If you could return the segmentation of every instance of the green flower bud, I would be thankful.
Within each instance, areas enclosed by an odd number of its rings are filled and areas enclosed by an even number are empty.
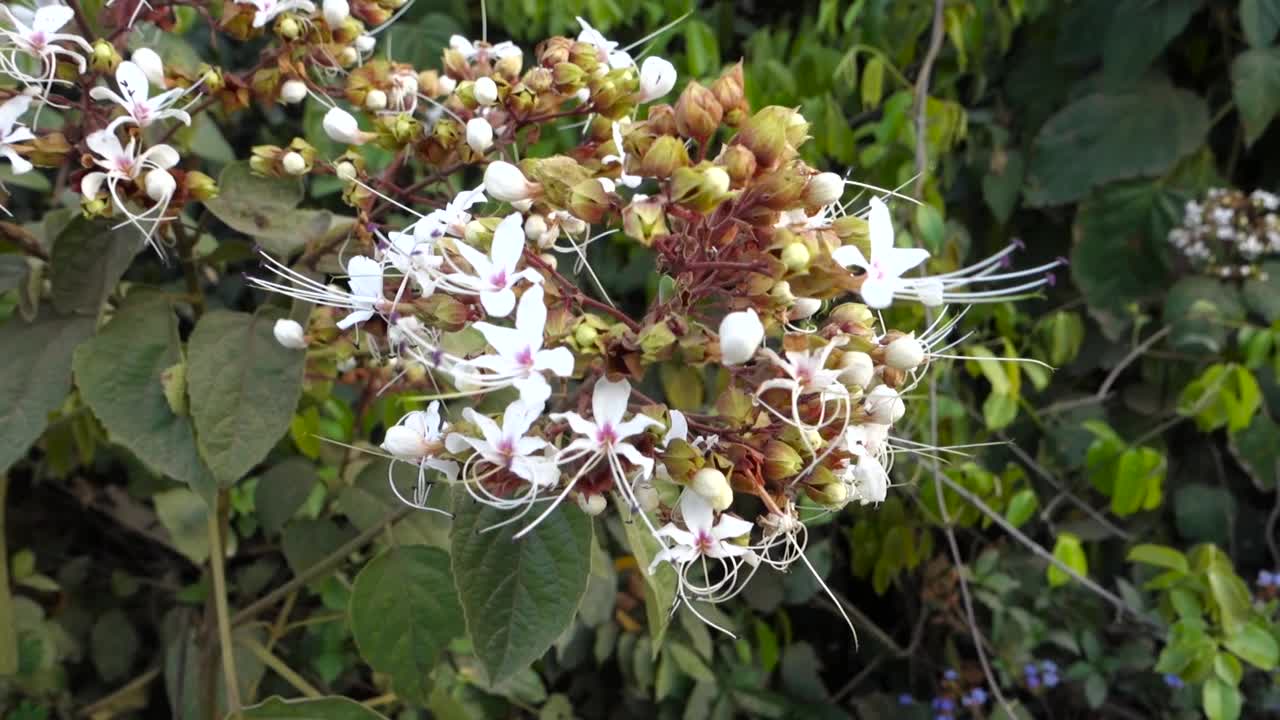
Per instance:
[[[753,178],[757,169],[757,162],[754,154],[744,146],[738,145],[729,145],[724,148],[715,162],[725,168],[731,179],[732,187],[741,187]]]
[[[687,167],[691,164],[685,144],[677,138],[669,136],[660,136],[652,143],[644,154],[639,169],[639,176],[666,179],[678,168]]]
[[[209,200],[218,196],[219,190],[217,185],[213,178],[206,174],[198,171],[190,171],[185,174],[184,183],[189,196],[201,201]]]
[[[624,233],[629,237],[641,243],[647,247],[651,246],[655,237],[669,232],[666,222],[665,208],[661,200],[657,198],[649,198],[644,200],[633,200],[623,211],[623,219]]]
[[[778,482],[793,477],[803,469],[804,463],[799,453],[789,445],[777,440],[770,440],[765,447],[764,477],[770,481]]]
[[[788,244],[783,250],[781,256],[781,260],[788,270],[793,273],[801,273],[807,270],[811,259],[811,255],[808,249],[803,242],[796,241]]]
[[[568,206],[569,211],[576,217],[590,224],[600,223],[610,206],[610,199],[602,184],[597,179],[586,179],[574,185],[571,190]]]
[[[675,118],[678,131],[682,135],[705,143],[719,128],[723,115],[723,108],[712,92],[696,81],[691,81],[681,94],[675,108]]]
[[[112,73],[122,60],[120,55],[112,43],[99,39],[92,44],[92,53],[90,61],[90,66],[94,71],[102,73]]]

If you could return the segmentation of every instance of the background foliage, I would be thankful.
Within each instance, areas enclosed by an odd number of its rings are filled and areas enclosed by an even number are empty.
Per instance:
[[[302,377],[301,358],[273,343],[269,324],[285,312],[245,290],[253,243],[287,250],[345,233],[335,185],[313,182],[306,211],[302,188],[261,187],[232,161],[255,143],[286,143],[299,122],[318,149],[328,147],[316,117],[265,107],[179,132],[176,142],[225,170],[208,235],[197,240],[204,271],[218,283],[198,324],[176,269],[138,262],[65,207],[42,176],[5,177],[22,225],[49,262],[30,262],[13,243],[0,256],[0,344],[9,360],[0,379],[0,461],[7,577],[0,575],[0,699],[7,717],[214,717],[222,696],[213,622],[207,499],[228,490],[228,574],[238,685],[246,701],[278,696],[245,713],[247,718],[722,717],[1256,717],[1280,707],[1273,673],[1280,661],[1276,590],[1267,572],[1280,567],[1275,524],[1280,512],[1280,258],[1246,281],[1197,273],[1166,242],[1187,202],[1213,187],[1278,190],[1274,116],[1280,108],[1280,1],[1268,0],[945,0],[929,87],[918,83],[934,24],[934,3],[875,0],[774,3],[659,0],[495,0],[488,5],[490,38],[531,42],[572,31],[580,13],[612,36],[638,38],[689,11],[690,16],[653,45],[688,77],[709,80],[743,57],[751,104],[799,105],[813,126],[808,160],[881,186],[905,186],[927,206],[898,205],[898,220],[944,271],[1021,238],[1027,262],[1069,255],[1070,271],[1044,299],[976,308],[966,318],[970,356],[1035,356],[1059,369],[978,361],[955,364],[929,403],[913,403],[914,436],[952,445],[992,443],[950,460],[937,478],[927,462],[901,462],[887,503],[848,511],[813,530],[809,559],[856,619],[858,645],[842,632],[833,607],[806,573],[760,578],[715,621],[736,631],[731,640],[680,612],[668,623],[669,583],[645,581],[646,549],[628,524],[561,512],[519,545],[473,535],[482,511],[460,502],[455,523],[403,509],[386,489],[386,467],[316,438],[353,442],[400,415],[397,399]],[[419,0],[388,37],[392,56],[430,67],[452,32],[479,36],[478,3]],[[614,298],[652,293],[646,257],[599,256],[596,266]],[[177,34],[152,34],[167,59],[211,53],[199,21]],[[95,331],[95,313],[122,281],[164,289],[130,294]],[[503,596],[506,577],[519,577],[529,592]],[[457,581],[461,602],[435,590]],[[917,138],[919,93],[927,132]],[[485,573],[451,574],[459,561]],[[916,178],[921,143],[927,172]]]

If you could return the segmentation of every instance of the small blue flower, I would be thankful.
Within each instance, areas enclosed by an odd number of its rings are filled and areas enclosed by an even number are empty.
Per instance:
[[[1181,689],[1184,685],[1184,681],[1177,675],[1172,673],[1163,675],[1163,680],[1168,687],[1175,689]]]
[[[1033,674],[1031,675],[1027,675],[1026,680],[1027,687],[1032,690],[1038,689],[1040,685],[1040,680],[1038,676]]]
[[[907,706],[908,705],[912,705],[916,703],[915,699],[912,695],[907,693],[902,693],[904,694],[899,695],[898,700],[899,705]]]
[[[1056,687],[1059,683],[1059,678],[1057,674],[1052,672],[1046,672],[1042,680],[1045,687],[1050,688]]]
[[[1277,585],[1277,579],[1276,575],[1266,570],[1262,570],[1258,572],[1257,585],[1260,587],[1272,587]]]
[[[975,705],[985,705],[988,699],[988,695],[984,688],[978,687],[971,691],[970,696]]]
[[[957,680],[959,676],[957,671],[952,668],[947,668],[943,674],[944,680],[953,682]]]
[[[932,708],[940,712],[949,713],[955,709],[955,703],[950,697],[934,697],[932,704]]]
[[[1055,661],[1047,660],[1040,663],[1040,669],[1046,673],[1054,673],[1058,672],[1058,667]]]
[[[934,720],[954,720],[953,716],[946,714],[937,714],[934,716]]]
[[[1029,663],[1024,666],[1024,674],[1029,678],[1038,675],[1039,670],[1035,663]]]

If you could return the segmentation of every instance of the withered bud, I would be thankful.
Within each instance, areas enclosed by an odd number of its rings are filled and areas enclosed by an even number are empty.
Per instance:
[[[762,205],[774,210],[784,210],[795,207],[800,200],[808,179],[803,163],[797,161],[780,167],[757,181],[752,188]]]
[[[645,125],[652,134],[674,136],[678,135],[678,129],[676,124],[674,108],[667,103],[650,106]]]
[[[575,42],[567,37],[557,36],[546,39],[537,45],[534,53],[538,63],[545,68],[553,68],[560,63],[569,62],[572,49]]]

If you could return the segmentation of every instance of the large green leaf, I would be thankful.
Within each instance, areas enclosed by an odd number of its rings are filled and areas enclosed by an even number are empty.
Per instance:
[[[452,639],[463,632],[463,616],[450,572],[450,557],[444,550],[425,547],[400,547],[392,549],[369,562],[356,578],[349,605],[351,626],[361,656],[377,671],[391,675],[396,694],[413,702],[426,704],[431,691],[430,674],[441,653]]]
[[[1231,432],[1229,436],[1229,447],[1238,462],[1246,471],[1260,490],[1267,492],[1275,490],[1280,482],[1280,425],[1266,412],[1259,412],[1244,429]]]
[[[1232,63],[1231,71],[1233,94],[1245,131],[1246,142],[1251,145],[1262,135],[1280,108],[1280,48],[1250,49],[1238,55]]]
[[[243,709],[242,716],[249,720],[387,720],[384,716],[352,699],[341,697],[324,697],[320,698],[287,700],[279,697],[272,697],[260,704]]]
[[[238,232],[251,236],[266,249],[276,255],[290,255],[305,246],[308,241],[323,236],[335,227],[335,217],[327,211],[296,208],[303,198],[303,188],[297,179],[269,178],[253,174],[246,161],[227,164],[218,178],[219,195],[204,204],[220,220]]]
[[[1179,34],[1202,4],[1202,0],[1119,0],[1113,14],[1106,26],[1106,35],[1103,43],[1104,77],[1109,87],[1118,87],[1138,79],[1171,40]]]
[[[165,395],[161,375],[183,361],[176,316],[166,298],[160,294],[134,291],[98,335],[80,347],[75,356],[75,377],[82,397],[102,423],[112,441],[126,448],[155,472],[188,484],[207,498],[214,485],[212,476],[199,455],[190,417],[175,413]]]
[[[274,338],[272,327],[278,315],[264,308],[255,314],[221,311],[209,313],[199,321],[189,340],[187,376],[191,409],[201,453],[217,481],[224,486],[234,483],[261,461],[287,430],[301,392],[301,383],[305,357],[303,352],[282,347]]]
[[[1243,660],[1264,671],[1272,671],[1280,661],[1280,649],[1275,638],[1267,627],[1256,622],[1251,622],[1240,626],[1237,631],[1224,639],[1224,645]]]
[[[649,566],[661,548],[642,520],[634,516],[626,505],[620,502],[618,507],[628,545],[645,580],[644,591],[646,615],[655,658],[662,645],[662,641],[671,618],[671,612],[676,600],[677,578],[675,569],[669,563],[662,563],[650,574]]]
[[[254,504],[258,519],[265,533],[274,535],[279,532],[306,500],[319,480],[314,465],[305,459],[295,457],[274,466],[259,479],[255,491]]]
[[[564,504],[518,541],[512,538],[523,527],[518,523],[483,532],[509,517],[509,513],[475,503],[466,492],[455,492],[453,504],[454,524],[451,536],[452,569],[474,650],[493,684],[499,683],[539,658],[573,621],[589,579],[593,528],[590,516]]]
[[[1268,323],[1273,323],[1280,318],[1280,261],[1271,260],[1261,264],[1261,277],[1255,276],[1251,277],[1245,281],[1242,290],[1243,299],[1249,310],[1258,314]]]
[[[343,489],[338,498],[338,508],[362,531],[380,523],[391,513],[403,507],[404,503],[391,490],[388,477],[388,461],[379,459],[372,462],[359,473],[353,484]],[[423,511],[412,513],[395,524],[390,531],[396,543],[404,545],[428,545],[445,549],[449,548],[449,531],[451,523],[448,516],[438,512]],[[417,469],[412,463],[397,462],[392,472],[400,488],[407,493],[416,481]],[[428,506],[447,510],[450,499],[446,488],[437,489],[428,496]]]
[[[1202,688],[1202,706],[1208,720],[1235,720],[1240,717],[1241,709],[1243,700],[1239,690],[1216,676],[1206,679]]]
[[[1209,128],[1209,114],[1204,100],[1191,92],[1179,89],[1162,80],[1148,80],[1130,90],[1106,93],[1094,93],[1075,101],[1051,117],[1040,130],[1033,144],[1025,194],[1028,204],[1040,206],[1064,204],[1085,197],[1092,188],[1115,180],[1159,175],[1172,167],[1178,160],[1200,147]]]
[[[1164,316],[1171,326],[1170,342],[1180,350],[1216,353],[1223,348],[1232,329],[1240,324],[1245,314],[1239,290],[1234,286],[1215,279],[1202,276],[1188,276],[1181,279],[1170,288],[1165,300]]]
[[[15,318],[0,326],[0,348],[4,349],[6,368],[0,375],[0,472],[4,472],[17,460],[22,457],[47,426],[49,413],[61,406],[71,386],[73,352],[77,345],[93,333],[96,321],[90,317],[62,317],[46,312],[32,323]]]
[[[1236,514],[1236,500],[1230,493],[1222,488],[1196,483],[1180,488],[1174,496],[1175,521],[1179,533],[1190,542],[1212,542],[1225,545],[1229,539],[1232,524]]]
[[[104,224],[92,222],[77,216],[57,235],[50,257],[51,301],[60,312],[86,314],[96,316],[103,302],[112,291],[136,254],[143,245],[139,232],[130,226],[112,231]]]
[[[1270,45],[1280,28],[1280,0],[1241,0],[1239,9],[1240,15],[1240,23],[1247,40],[1252,47],[1261,48]]]

